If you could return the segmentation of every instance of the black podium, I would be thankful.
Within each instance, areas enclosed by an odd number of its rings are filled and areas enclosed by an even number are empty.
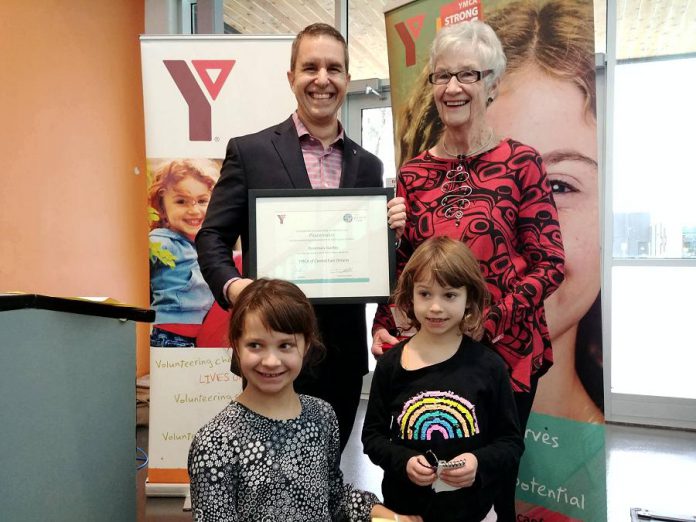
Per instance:
[[[104,521],[134,521],[136,517],[135,405],[135,321],[153,322],[155,312],[132,307],[28,294],[0,294],[0,418],[2,424],[0,450],[0,519],[22,521],[46,520],[57,521],[95,520]]]

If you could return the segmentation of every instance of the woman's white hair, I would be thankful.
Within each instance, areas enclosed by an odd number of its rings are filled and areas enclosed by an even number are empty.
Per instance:
[[[486,23],[477,20],[473,20],[448,26],[440,30],[433,41],[430,52],[429,66],[432,73],[438,60],[446,51],[459,51],[463,49],[472,49],[484,70],[490,69],[494,72],[483,80],[488,87],[501,77],[506,67],[506,58],[501,43],[493,29]]]

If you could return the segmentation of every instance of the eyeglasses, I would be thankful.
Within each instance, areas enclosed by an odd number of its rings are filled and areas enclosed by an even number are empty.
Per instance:
[[[493,72],[493,70],[486,70],[482,71],[474,70],[463,70],[458,72],[440,71],[432,73],[428,76],[429,83],[436,85],[444,85],[449,83],[452,77],[456,77],[458,82],[464,84],[470,84],[475,83]]]

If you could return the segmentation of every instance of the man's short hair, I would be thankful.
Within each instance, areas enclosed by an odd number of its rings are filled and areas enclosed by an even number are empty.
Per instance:
[[[290,70],[294,71],[296,63],[299,46],[302,39],[306,37],[312,37],[327,36],[333,38],[343,44],[346,74],[348,72],[349,60],[348,49],[346,41],[342,34],[337,29],[330,25],[325,23],[315,23],[309,25],[299,32],[292,44]]]

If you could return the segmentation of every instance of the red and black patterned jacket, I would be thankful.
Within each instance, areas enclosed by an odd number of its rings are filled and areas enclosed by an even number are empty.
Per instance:
[[[487,338],[510,367],[513,391],[529,391],[531,376],[544,373],[552,364],[552,351],[543,302],[558,288],[564,277],[564,254],[557,212],[541,156],[534,148],[506,138],[491,150],[462,160],[437,158],[427,151],[402,165],[397,183],[397,196],[405,197],[408,216],[404,233],[397,255],[397,275],[399,275],[413,251],[429,237],[445,235],[465,242],[477,258],[491,294],[491,305],[487,310],[485,326]],[[381,305],[375,317],[373,332],[381,327],[395,333],[394,321],[386,305]]]

